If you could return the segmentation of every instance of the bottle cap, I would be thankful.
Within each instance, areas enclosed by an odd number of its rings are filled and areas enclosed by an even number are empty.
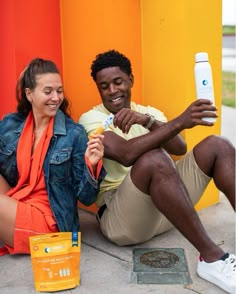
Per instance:
[[[195,62],[204,62],[208,61],[208,53],[204,52],[198,52],[200,53],[196,53],[195,56]]]

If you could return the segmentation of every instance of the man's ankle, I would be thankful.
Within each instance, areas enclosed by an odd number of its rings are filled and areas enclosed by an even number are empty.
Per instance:
[[[200,254],[200,261],[202,258],[205,262],[209,263],[217,261],[221,259],[221,260],[225,260],[228,256],[230,254],[223,252],[225,251],[221,250],[219,251],[206,254]]]

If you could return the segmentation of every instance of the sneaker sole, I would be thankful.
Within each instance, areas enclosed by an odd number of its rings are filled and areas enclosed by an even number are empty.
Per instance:
[[[204,273],[204,277],[201,273],[197,272],[198,276],[207,281],[217,286],[227,292],[227,293],[234,294],[236,293],[233,289],[231,293],[231,290],[229,288],[225,287],[221,284],[219,284],[219,281],[213,277],[204,272],[203,275]]]

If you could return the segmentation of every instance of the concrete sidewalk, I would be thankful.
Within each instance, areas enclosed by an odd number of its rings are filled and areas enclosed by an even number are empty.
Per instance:
[[[236,49],[234,48],[223,48],[222,51],[222,69],[223,71],[232,72],[236,73]]]
[[[218,288],[195,275],[198,258],[198,253],[192,245],[175,229],[154,238],[150,241],[137,246],[118,247],[105,239],[100,232],[95,216],[87,212],[80,210],[81,227],[82,235],[81,264],[81,285],[74,289],[58,292],[62,293],[85,294],[139,294],[143,293],[180,294],[186,293],[219,294],[224,292]],[[192,283],[188,285],[175,285],[137,284],[132,282],[131,277],[133,263],[132,248],[184,248]],[[199,212],[200,217],[206,229],[215,242],[231,253],[235,253],[235,215],[224,195],[221,195],[219,203],[203,210]],[[30,256],[11,256],[8,255],[0,257],[0,294],[28,294],[37,293],[34,289],[34,284]],[[222,107],[222,134],[224,135],[235,144],[236,109],[226,107]]]

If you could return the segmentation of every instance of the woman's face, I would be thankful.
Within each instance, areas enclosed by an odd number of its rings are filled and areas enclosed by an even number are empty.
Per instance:
[[[64,97],[62,82],[60,74],[56,73],[48,73],[44,74],[40,74],[36,76],[36,87],[32,90],[27,87],[25,91],[27,98],[31,104],[34,117],[42,118],[47,117],[53,117],[56,113],[60,106],[63,101]]]

